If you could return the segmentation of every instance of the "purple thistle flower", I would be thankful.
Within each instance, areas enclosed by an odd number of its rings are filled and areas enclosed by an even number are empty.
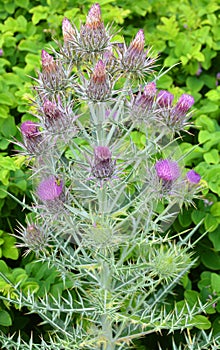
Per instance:
[[[149,82],[144,88],[144,95],[147,96],[154,97],[156,93],[156,83],[154,82]]]
[[[158,177],[166,182],[168,182],[175,181],[180,175],[180,170],[177,162],[169,160],[170,159],[162,159],[158,161],[157,161],[155,165],[155,167]]]
[[[61,118],[62,117],[62,113],[61,112],[56,104],[57,103],[52,102],[47,99],[45,99],[43,106],[43,111],[46,118],[46,124],[53,124],[53,122]]]
[[[30,121],[26,121],[21,124],[20,129],[23,136],[24,143],[27,150],[32,153],[37,153],[40,149],[42,147],[40,147],[42,140],[42,136],[39,130],[37,123],[34,122],[29,120]]]
[[[41,181],[37,189],[37,193],[39,197],[42,201],[53,201],[57,199],[61,196],[63,189],[63,181],[54,176],[50,176],[50,177],[45,179]]]
[[[139,107],[144,110],[147,108],[152,107],[155,95],[156,95],[156,86],[155,82],[149,82],[144,88],[144,90],[142,94],[140,91],[136,98],[134,103],[135,105],[135,106]]]
[[[97,101],[102,101],[104,100],[110,96],[110,90],[111,92],[110,86],[106,72],[105,65],[102,60],[99,60],[95,67],[87,88],[87,94],[90,99]]]
[[[64,43],[68,43],[70,41],[74,39],[75,35],[75,31],[69,20],[65,17],[62,22],[62,31],[63,35]]]
[[[179,99],[177,103],[174,107],[173,112],[172,112],[174,116],[178,119],[178,118],[185,117],[185,116],[190,108],[191,108],[194,103],[194,99],[191,95],[187,94],[182,94]]]
[[[200,182],[201,178],[201,176],[193,170],[189,170],[186,175],[187,180],[191,183],[194,184],[198,184]]]
[[[96,146],[94,150],[94,160],[92,168],[92,173],[95,177],[100,179],[101,180],[110,178],[113,175],[115,166],[115,161],[112,160],[112,156],[111,152],[109,148],[105,146]]]
[[[94,153],[96,161],[103,161],[111,159],[112,154],[111,153],[111,152],[108,147],[104,146],[97,146],[96,148],[95,146]]]
[[[158,93],[157,98],[157,103],[160,107],[164,108],[162,107],[167,107],[167,108],[171,107],[173,101],[174,95],[169,92],[165,90],[162,90]]]
[[[48,74],[56,72],[57,68],[56,63],[54,60],[53,56],[52,56],[44,50],[43,49],[41,55],[42,69],[43,73],[48,73]]]
[[[37,137],[40,134],[38,126],[35,122],[29,120],[22,123],[20,128],[23,136],[29,139],[33,139]]]

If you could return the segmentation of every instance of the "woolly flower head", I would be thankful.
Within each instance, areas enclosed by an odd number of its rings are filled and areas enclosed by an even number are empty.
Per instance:
[[[30,139],[34,138],[39,135],[39,129],[36,123],[28,120],[28,121],[23,122],[21,125],[21,131],[23,136]]]
[[[94,150],[94,159],[92,167],[92,173],[95,178],[102,180],[106,180],[112,177],[113,174],[115,169],[115,161],[112,160],[112,156],[111,152],[109,148],[105,146],[96,146]]]
[[[63,190],[63,181],[54,176],[51,176],[41,181],[37,189],[37,193],[39,197],[42,201],[53,201],[60,198],[61,195]]]
[[[173,110],[173,115],[176,116],[177,120],[179,118],[185,117],[187,113],[194,103],[194,99],[191,95],[187,94],[182,94],[176,104]]]
[[[171,107],[173,101],[174,95],[169,92],[165,90],[162,90],[158,93],[157,98],[157,104],[161,107],[163,107],[167,108]]]
[[[193,170],[189,170],[186,175],[187,180],[192,184],[198,184],[200,182],[201,178],[201,176]]]
[[[155,167],[158,177],[163,180],[167,182],[175,181],[180,175],[180,169],[177,162],[169,160],[170,159],[162,159],[158,161],[157,161],[155,165]]]

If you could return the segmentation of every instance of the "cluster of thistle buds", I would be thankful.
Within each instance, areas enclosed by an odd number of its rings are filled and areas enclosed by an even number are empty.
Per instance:
[[[174,197],[176,193],[184,199],[184,191],[192,192],[192,198],[197,190],[201,177],[192,169],[185,175],[173,153],[163,158],[163,137],[169,135],[171,142],[177,133],[182,132],[191,116],[190,109],[194,103],[193,97],[185,92],[176,100],[170,92],[157,89],[155,75],[157,57],[149,47],[145,49],[145,38],[143,29],[139,30],[129,45],[114,41],[115,32],[111,26],[105,26],[102,20],[100,6],[96,3],[90,9],[85,22],[79,29],[66,18],[62,21],[63,45],[59,43],[59,50],[49,53],[42,49],[42,70],[35,79],[33,107],[37,122],[29,120],[22,123],[20,128],[23,138],[23,147],[29,155],[34,158],[36,175],[38,182],[36,189],[36,201],[50,210],[52,203],[66,208],[62,212],[71,215],[69,209],[77,201],[76,206],[84,208],[85,212],[91,211],[96,216],[95,210],[110,214],[122,206],[123,199],[117,194],[122,187],[126,193],[128,187],[134,183],[136,175],[139,185],[136,196],[146,197],[146,185],[151,190],[156,186],[155,192],[160,194],[154,199]],[[98,193],[106,187],[110,193],[106,203],[112,198],[115,205],[110,206],[111,210],[94,202],[100,201]],[[146,136],[146,144],[144,149],[139,149],[130,136],[132,132],[138,131]],[[72,155],[72,160],[68,162],[64,154],[67,149]],[[77,138],[84,139],[84,146],[78,146]],[[80,226],[80,220],[76,218],[76,227]],[[94,217],[90,224],[94,226]],[[91,197],[91,204],[87,204]],[[82,231],[80,227],[77,234]]]

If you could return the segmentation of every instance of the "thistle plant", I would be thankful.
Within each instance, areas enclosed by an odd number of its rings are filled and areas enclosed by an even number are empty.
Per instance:
[[[23,139],[23,147],[32,167],[33,189],[32,221],[27,221],[27,228],[21,225],[17,234],[19,245],[25,247],[26,252],[35,251],[37,260],[56,268],[64,283],[70,279],[72,284],[65,295],[37,297],[34,292],[25,293],[15,284],[13,296],[2,296],[3,300],[38,314],[51,330],[34,345],[31,339],[29,344],[19,338],[1,336],[2,345],[10,349],[79,349],[115,350],[132,348],[134,340],[154,332],[183,330],[195,326],[194,316],[205,311],[205,307],[200,301],[192,307],[186,304],[179,308],[169,297],[175,286],[194,264],[192,236],[197,227],[190,232],[173,236],[166,228],[170,226],[179,211],[185,205],[190,205],[201,189],[200,176],[192,169],[184,169],[184,161],[178,151],[175,137],[184,130],[191,115],[190,109],[194,102],[193,97],[187,94],[177,97],[166,91],[157,91],[157,81],[160,77],[155,70],[157,57],[150,48],[145,48],[145,33],[140,29],[129,45],[113,41],[115,33],[112,26],[104,26],[99,5],[93,4],[84,23],[79,29],[65,17],[62,24],[63,43],[59,43],[59,50],[50,52],[42,50],[42,68],[33,84],[32,112],[38,121],[25,121],[20,128]]]

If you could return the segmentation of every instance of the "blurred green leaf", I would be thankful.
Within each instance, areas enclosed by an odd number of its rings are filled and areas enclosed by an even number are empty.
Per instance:
[[[197,315],[193,317],[191,321],[193,325],[197,328],[202,330],[206,330],[211,328],[211,323],[206,316],[201,315]]]
[[[218,164],[219,162],[219,154],[218,150],[214,149],[211,150],[211,151],[204,154],[204,158],[207,163],[212,164]]]
[[[212,287],[215,292],[220,292],[220,275],[216,274],[217,273],[212,273],[211,276],[211,283]]]
[[[7,327],[12,325],[12,320],[9,313],[8,312],[4,310],[0,310],[0,325],[3,326]]]

